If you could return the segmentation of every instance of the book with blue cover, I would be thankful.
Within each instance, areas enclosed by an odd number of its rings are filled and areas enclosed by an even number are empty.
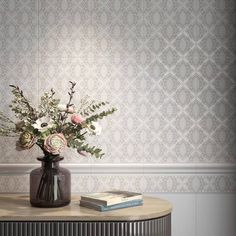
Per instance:
[[[132,207],[139,206],[143,205],[143,200],[141,199],[137,200],[133,200],[126,202],[124,202],[112,205],[107,206],[105,205],[98,204],[96,203],[83,200],[80,200],[80,206],[86,207],[89,208],[103,212],[108,211],[115,210],[119,209]]]

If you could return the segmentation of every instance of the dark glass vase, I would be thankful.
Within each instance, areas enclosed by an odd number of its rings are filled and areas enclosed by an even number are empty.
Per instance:
[[[43,165],[39,168],[32,170],[30,174],[30,202],[32,206],[39,207],[51,208],[56,207],[61,207],[69,204],[71,199],[71,176],[70,171],[66,169],[59,166],[59,162],[65,158],[58,156],[53,158],[49,158],[46,156],[41,158],[37,158]]]

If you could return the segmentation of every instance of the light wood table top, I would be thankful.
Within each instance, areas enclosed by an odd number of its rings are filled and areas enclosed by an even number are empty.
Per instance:
[[[29,197],[25,195],[9,194],[0,194],[0,221],[51,221],[55,220],[60,221],[123,221],[144,220],[161,217],[171,213],[172,205],[168,201],[158,198],[148,197],[144,197],[144,205],[130,208],[122,209],[106,212],[101,212],[79,206],[80,196],[74,195],[72,198],[71,204],[67,206],[58,208],[36,208],[31,206],[29,201]]]

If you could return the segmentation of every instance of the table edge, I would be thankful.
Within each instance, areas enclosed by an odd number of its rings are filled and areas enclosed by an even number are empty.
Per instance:
[[[12,217],[6,216],[0,216],[0,222],[4,222],[19,221],[24,222],[29,221],[36,222],[43,221],[47,222],[52,221],[63,221],[67,222],[71,221],[84,222],[82,221],[91,222],[96,222],[94,221],[101,222],[112,221],[116,222],[120,221],[124,222],[129,221],[142,221],[160,218],[166,216],[172,212],[173,208],[172,204],[168,201],[161,198],[148,196],[144,196],[144,198],[159,199],[166,203],[167,205],[167,209],[160,212],[156,212],[150,213],[147,215],[136,215],[134,216],[130,215],[120,216],[108,215],[112,211],[104,212],[103,211],[103,215],[99,215],[77,216],[42,216],[16,216]],[[24,196],[26,195],[20,194],[0,194],[0,196],[3,195],[9,195]],[[79,195],[73,195],[75,198],[79,197]],[[124,209],[120,209],[118,210],[122,210]]]

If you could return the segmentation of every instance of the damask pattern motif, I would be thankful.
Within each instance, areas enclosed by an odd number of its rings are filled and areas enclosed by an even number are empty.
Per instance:
[[[72,193],[81,193],[105,191],[108,189],[128,189],[131,191],[142,192],[147,194],[156,193],[230,193],[236,193],[236,179],[234,175],[194,175],[196,176],[190,175],[189,176],[183,175],[143,175],[114,175],[110,176],[102,175],[83,175],[73,174],[72,183]],[[0,176],[0,186],[1,184],[0,192],[9,192],[24,193],[29,191],[29,179],[28,175],[14,175],[10,178],[7,176]]]
[[[232,0],[115,0],[9,0],[0,2],[0,92],[2,101],[0,108],[9,111],[6,104],[10,101],[8,84],[18,84],[37,105],[40,93],[53,87],[66,102],[67,80],[77,80],[79,97],[87,93],[97,99],[107,99],[118,108],[118,112],[107,122],[103,124],[104,134],[94,143],[100,145],[108,155],[98,163],[153,162],[208,162],[236,162],[236,151],[235,147],[236,137],[236,49],[235,45],[236,23],[236,2]],[[39,155],[39,150],[19,153],[12,149],[11,141],[6,138],[0,138],[0,147],[5,150],[0,162],[34,162],[32,155]],[[68,161],[97,163],[99,161],[83,158],[78,158],[74,152],[69,151],[64,154]]]

